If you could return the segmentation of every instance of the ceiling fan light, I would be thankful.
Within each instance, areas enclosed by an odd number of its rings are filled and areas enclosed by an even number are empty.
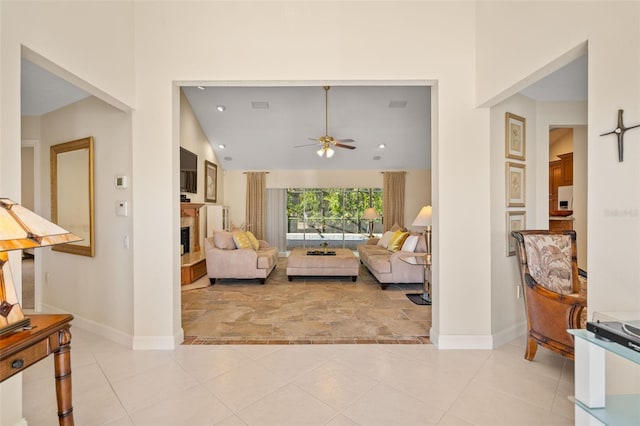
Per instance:
[[[322,157],[325,151],[324,148],[321,148],[316,152],[318,156]]]
[[[326,149],[326,154],[327,158],[331,158],[334,155],[335,151],[333,149],[329,148]]]

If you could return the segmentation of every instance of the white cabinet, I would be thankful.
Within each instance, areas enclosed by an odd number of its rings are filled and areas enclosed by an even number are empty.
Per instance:
[[[214,230],[218,231],[223,230],[230,230],[229,210],[229,206],[215,205],[207,205],[207,237],[211,237]]]

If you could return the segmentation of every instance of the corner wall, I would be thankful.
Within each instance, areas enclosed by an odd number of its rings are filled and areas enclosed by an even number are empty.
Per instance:
[[[46,312],[69,312],[73,314],[75,323],[86,329],[99,333],[129,347],[132,345],[133,325],[133,301],[132,214],[135,210],[132,205],[132,181],[126,189],[115,189],[115,177],[119,175],[131,176],[131,115],[116,109],[94,97],[89,97],[70,105],[41,116],[40,166],[42,211],[49,219],[51,210],[50,165],[50,146],[90,136],[94,137],[95,257],[89,257],[54,251],[50,249],[41,249],[42,272],[46,278],[42,285],[42,309]],[[129,205],[129,217],[116,216],[116,201],[126,201]],[[125,237],[129,242],[129,248],[125,244]]]
[[[21,116],[20,111],[20,63],[23,47],[27,47],[55,63],[77,79],[87,83],[87,88],[101,88],[95,93],[107,94],[122,105],[133,105],[135,100],[133,48],[133,0],[113,2],[50,2],[0,1],[0,103],[0,193],[4,196],[20,201],[20,181],[12,177],[20,175]],[[7,411],[7,394],[21,395],[20,388],[5,382],[0,387],[2,406],[0,417],[1,424],[24,424],[21,414],[21,401],[13,401]],[[19,269],[19,253],[11,256],[13,269]],[[12,383],[20,381],[21,376],[16,376]],[[111,283],[104,282],[105,288]]]
[[[404,80],[437,81],[439,98],[433,128],[438,129],[432,149],[440,158],[433,158],[433,175],[440,174],[432,198],[434,209],[434,297],[441,308],[435,311],[433,339],[444,347],[486,347],[490,329],[490,296],[489,213],[488,112],[475,109],[473,103],[475,80],[475,4],[470,2],[251,2],[137,2],[135,10],[136,87],[139,101],[134,120],[134,145],[133,150],[136,214],[134,225],[135,239],[152,246],[166,248],[151,253],[141,248],[135,250],[136,267],[134,271],[135,331],[141,342],[176,341],[180,326],[178,209],[173,200],[178,191],[178,175],[165,175],[165,170],[177,170],[179,136],[177,126],[179,93],[173,84],[177,81],[211,83],[222,81],[337,81]],[[460,241],[465,239],[476,242],[478,249],[473,256],[465,257],[466,268],[460,268]],[[328,63],[342,64],[337,67],[317,67],[319,57]],[[143,158],[153,150],[155,162],[150,166]],[[322,38],[309,28],[324,28]],[[172,318],[161,316],[160,312],[173,312]],[[469,279],[468,270],[474,270],[473,280]],[[440,279],[447,285],[438,289]],[[226,188],[225,202],[231,197]],[[225,32],[224,41],[217,35]],[[472,207],[474,220],[469,220]]]
[[[507,256],[508,243],[507,216],[508,212],[525,212],[525,228],[532,229],[538,227],[534,216],[537,190],[536,177],[536,123],[537,119],[535,102],[523,95],[517,95],[491,108],[491,185],[492,191],[491,200],[491,274],[492,278],[491,299],[493,346],[497,347],[524,333],[526,329],[526,322],[523,299],[519,299],[517,289],[521,285],[516,255]],[[525,119],[525,161],[506,158],[505,151],[505,115],[508,111]],[[506,166],[508,162],[525,165],[525,207],[507,207],[506,198],[507,183]]]

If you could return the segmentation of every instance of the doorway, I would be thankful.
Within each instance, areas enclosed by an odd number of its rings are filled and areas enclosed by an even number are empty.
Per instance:
[[[36,211],[35,204],[38,197],[36,196],[38,177],[36,176],[38,167],[37,150],[37,141],[23,141],[21,148],[21,199],[20,203],[29,210]],[[35,277],[36,251],[32,250],[23,250],[22,257],[22,277],[21,306],[25,309],[35,309],[36,289]]]
[[[577,126],[549,126],[549,229],[571,229],[576,231],[577,237],[579,267],[587,270],[587,153],[587,125]]]

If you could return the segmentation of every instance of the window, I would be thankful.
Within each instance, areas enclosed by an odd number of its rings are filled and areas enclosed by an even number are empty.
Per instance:
[[[343,247],[355,250],[357,244],[361,243],[368,238],[368,231],[369,221],[362,218],[365,208],[374,207],[380,216],[382,209],[382,188],[294,188],[287,190],[287,223],[288,227],[287,238],[287,250],[297,247],[318,247],[325,242],[332,248]],[[380,234],[382,230],[382,219],[374,220],[374,233]]]

